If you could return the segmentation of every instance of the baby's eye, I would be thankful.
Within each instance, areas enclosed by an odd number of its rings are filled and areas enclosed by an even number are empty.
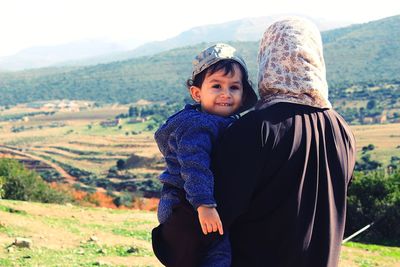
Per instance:
[[[240,87],[238,86],[233,86],[232,85],[231,90],[240,90]]]
[[[212,88],[217,88],[218,89],[222,87],[218,84],[214,84],[213,86],[212,84]]]

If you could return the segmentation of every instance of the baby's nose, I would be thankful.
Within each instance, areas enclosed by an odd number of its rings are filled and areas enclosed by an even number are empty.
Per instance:
[[[222,95],[226,96],[230,96],[231,94],[230,90],[228,89],[230,88],[226,88],[222,90],[221,93]]]
[[[231,94],[228,92],[223,92],[220,96],[220,97],[225,98],[231,98]]]

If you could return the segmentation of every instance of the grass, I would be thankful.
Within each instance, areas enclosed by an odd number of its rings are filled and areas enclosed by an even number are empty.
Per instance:
[[[115,266],[101,259],[105,257],[112,257],[117,258],[122,257],[126,258],[131,257],[148,257],[152,255],[151,251],[145,249],[126,246],[121,245],[113,246],[99,245],[95,243],[86,243],[81,245],[77,248],[60,251],[60,250],[41,248],[43,249],[37,250],[16,249],[11,253],[12,257],[0,259],[0,266],[81,266]],[[141,266],[139,263],[134,266]],[[129,266],[127,265],[118,265],[121,266]]]
[[[378,246],[380,245],[367,244],[350,242],[345,246],[355,248],[359,248],[367,251],[376,252],[381,256],[386,257],[386,256],[391,257],[394,259],[397,259],[400,263],[400,248],[398,247]]]
[[[400,267],[400,247],[392,247],[368,244],[350,242],[345,244],[341,254],[341,262],[340,266],[346,267],[349,266],[372,267],[378,266],[393,267]]]
[[[18,201],[0,200],[0,267],[22,266],[161,266],[153,255],[150,242],[150,231],[156,224],[156,217],[154,212],[131,210],[114,210],[102,208],[93,208],[68,205],[60,205],[24,202]],[[23,237],[31,239],[33,246],[29,249],[10,246],[16,237]],[[19,209],[24,215],[9,211]]]
[[[34,203],[20,201],[0,200],[0,267],[11,267],[18,266],[22,267],[35,266],[47,267],[60,266],[123,266],[138,267],[151,266],[156,267],[161,266],[153,254],[151,246],[150,231],[157,223],[155,212],[151,212],[135,210],[122,210],[82,207],[70,205],[62,205]],[[343,245],[339,267],[352,267],[356,266],[365,267],[381,266],[386,267],[400,267],[400,248],[350,242]],[[29,249],[10,246],[16,237],[23,237],[31,239],[33,246]],[[16,210],[20,212],[10,212]]]

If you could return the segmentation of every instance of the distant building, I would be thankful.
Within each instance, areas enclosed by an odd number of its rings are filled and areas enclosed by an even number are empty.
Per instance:
[[[45,103],[42,107],[41,109],[48,110],[54,110],[56,108],[56,104],[52,103]]]
[[[55,111],[74,112],[79,112],[82,108],[86,109],[92,106],[92,103],[87,101],[67,100],[51,100],[51,101],[29,104],[32,107],[38,108],[42,110],[49,111]]]
[[[135,117],[137,118],[133,118],[128,121],[128,123],[132,123],[130,124],[137,123],[141,123],[146,121],[147,119],[148,118],[139,117]]]
[[[121,123],[121,119],[117,119],[109,121],[104,121],[100,122],[100,125],[103,127],[113,127],[117,126]]]
[[[387,114],[383,114],[378,118],[379,122],[379,123],[383,123],[387,122]]]
[[[362,124],[373,124],[374,122],[374,118],[372,117],[364,117],[362,122],[364,123]]]
[[[386,123],[387,121],[387,116],[386,114],[382,114],[382,115],[375,116],[371,116],[365,117],[363,119],[363,124],[377,124]]]

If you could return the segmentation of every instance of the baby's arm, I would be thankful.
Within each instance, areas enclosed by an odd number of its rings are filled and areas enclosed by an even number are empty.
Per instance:
[[[217,125],[199,120],[195,126],[187,127],[184,129],[178,139],[178,148],[177,152],[178,160],[181,166],[181,177],[185,180],[184,189],[186,193],[186,198],[198,212],[199,220],[204,234],[219,231],[220,235],[223,233],[221,220],[216,209],[216,203],[213,195],[214,179],[213,175],[210,169],[210,158],[212,143],[216,139],[218,132]]]

